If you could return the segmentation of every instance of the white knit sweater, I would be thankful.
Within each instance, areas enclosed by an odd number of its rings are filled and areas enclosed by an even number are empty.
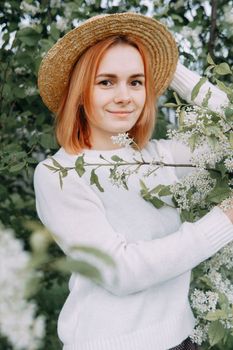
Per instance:
[[[46,160],[37,166],[34,179],[38,215],[43,223],[54,235],[55,239],[66,254],[76,258],[84,257],[70,248],[76,245],[86,245],[98,248],[110,255],[116,262],[116,270],[92,258],[85,257],[100,268],[104,278],[104,284],[97,284],[77,274],[72,274],[69,285],[70,293],[61,311],[58,322],[58,334],[64,345],[63,350],[166,350],[179,344],[191,333],[194,326],[194,319],[188,300],[188,295],[191,269],[215,253],[233,239],[233,226],[227,216],[217,207],[196,223],[185,223],[181,224],[177,210],[169,207],[157,209],[140,197],[139,181],[145,168],[140,170],[138,174],[130,177],[128,190],[115,187],[108,181],[109,172],[106,167],[99,168],[97,172],[101,183],[105,191],[101,193],[96,187],[89,184],[90,168],[81,179],[73,169],[64,180],[63,190],[60,188],[58,176],[42,164],[51,164],[51,160]],[[161,140],[149,142],[142,152],[145,160],[160,159],[169,162],[187,162],[190,156],[188,150],[178,142]],[[177,180],[177,173],[173,168],[165,167],[157,170],[156,175],[145,179],[146,184],[151,187],[160,184],[170,184]],[[85,150],[85,157],[87,161],[95,163],[100,161],[99,156],[101,154],[110,159],[114,153],[126,160],[132,160],[133,151],[125,148],[112,151],[103,151]],[[67,154],[62,147],[53,157],[64,166],[74,166],[77,156]],[[167,202],[171,204],[171,199],[166,197]]]

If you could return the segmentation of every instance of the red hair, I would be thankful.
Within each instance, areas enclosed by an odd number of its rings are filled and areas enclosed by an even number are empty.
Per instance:
[[[145,47],[138,38],[128,35],[120,36],[111,36],[99,42],[87,49],[78,60],[72,71],[69,83],[62,96],[56,117],[56,135],[58,142],[68,153],[75,154],[80,152],[85,148],[91,148],[90,137],[90,129],[85,116],[86,113],[91,120],[92,116],[91,109],[92,92],[98,67],[103,56],[110,47],[119,44],[127,44],[136,48],[139,52],[143,60],[145,72],[145,78],[146,100],[142,113],[132,129],[128,131],[130,138],[131,136],[141,149],[148,141],[153,131],[155,122],[155,93],[153,75],[150,62],[149,55]]]

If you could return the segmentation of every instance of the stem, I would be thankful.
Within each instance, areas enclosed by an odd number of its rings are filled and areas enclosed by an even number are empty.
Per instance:
[[[88,167],[90,166],[94,167],[94,166],[98,167],[107,166],[116,166],[114,165],[121,166],[133,166],[138,165],[136,166],[151,165],[155,165],[163,167],[163,166],[168,167],[186,167],[199,168],[198,166],[190,164],[178,164],[166,163],[159,161],[152,162],[140,161],[136,162],[113,162],[115,163],[108,162],[107,164],[97,163],[84,163],[84,167]],[[211,170],[219,173],[220,171],[216,169],[212,168],[204,168],[204,170]],[[67,171],[75,169],[75,167],[64,167]]]
[[[211,8],[212,6],[211,15],[211,22],[210,33],[210,37],[208,45],[208,50],[211,56],[214,58],[214,52],[215,42],[217,34],[217,23],[216,25],[217,19],[217,0],[211,0]]]
[[[2,106],[3,104],[2,105],[3,96],[3,92],[5,84],[7,80],[6,77],[7,77],[7,73],[10,63],[10,59],[7,63],[6,69],[4,70],[3,77],[2,86],[0,92],[0,99]]]

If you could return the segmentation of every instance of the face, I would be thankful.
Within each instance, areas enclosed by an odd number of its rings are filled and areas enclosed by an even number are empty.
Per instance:
[[[114,145],[111,140],[111,136],[121,133],[128,132],[134,126],[141,114],[144,106],[146,97],[145,82],[145,74],[143,61],[141,56],[137,49],[127,44],[119,44],[108,49],[102,59],[98,68],[93,89],[92,110],[95,114],[92,118],[88,120],[91,132],[91,138],[92,148],[101,150],[113,149],[120,146]]]

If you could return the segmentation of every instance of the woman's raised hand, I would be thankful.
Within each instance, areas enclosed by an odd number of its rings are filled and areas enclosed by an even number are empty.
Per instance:
[[[219,206],[225,213],[229,218],[233,224],[233,197],[232,197],[230,198],[229,198],[225,200],[222,203],[221,202]]]

